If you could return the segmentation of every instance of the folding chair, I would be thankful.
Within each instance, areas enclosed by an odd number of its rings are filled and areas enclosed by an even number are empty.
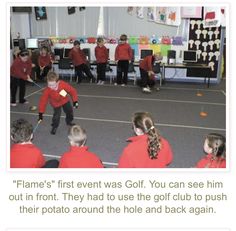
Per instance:
[[[72,81],[73,69],[73,67],[71,65],[71,60],[67,58],[63,59],[60,59],[58,62],[58,66],[59,76],[61,73],[63,77],[64,73],[66,76],[69,72],[70,78],[70,82]]]

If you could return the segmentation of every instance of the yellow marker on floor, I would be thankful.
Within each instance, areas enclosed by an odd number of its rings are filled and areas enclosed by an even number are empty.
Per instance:
[[[205,117],[209,114],[208,113],[204,111],[204,107],[202,105],[201,109],[200,114],[201,117]]]
[[[196,95],[199,97],[203,96],[204,95],[200,92],[199,91]]]

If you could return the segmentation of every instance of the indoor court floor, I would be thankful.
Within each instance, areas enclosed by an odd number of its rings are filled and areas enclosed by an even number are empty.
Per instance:
[[[106,167],[116,167],[121,153],[123,149],[127,144],[126,139],[133,135],[131,119],[133,113],[139,111],[148,111],[153,115],[157,128],[163,137],[167,139],[172,147],[174,155],[174,159],[169,168],[190,168],[195,166],[196,162],[204,156],[203,147],[204,138],[207,134],[212,132],[219,133],[226,135],[226,102],[225,79],[218,85],[211,84],[209,89],[205,84],[201,83],[195,84],[191,83],[173,83],[167,82],[162,86],[160,91],[149,94],[142,93],[140,88],[131,84],[125,87],[110,85],[112,84],[100,85],[85,83],[78,85],[73,82],[72,85],[77,89],[79,97],[79,108],[74,110],[74,122],[81,125],[87,132],[88,139],[87,144],[92,152],[96,153],[101,159]],[[52,108],[48,105],[45,113],[43,122],[37,128],[33,142],[42,150],[47,159],[55,158],[59,158],[69,147],[67,136],[68,128],[64,120],[65,117],[63,111],[60,125],[55,136],[50,134],[52,114]],[[15,107],[11,107],[11,121],[21,118],[25,118],[35,126],[38,119],[38,111],[33,112],[29,111],[29,107],[33,105],[37,106],[42,90],[35,85],[27,85],[27,98],[30,103],[26,105],[18,105]],[[199,116],[201,111],[207,112],[207,116],[203,117]],[[47,86],[44,82],[39,84],[43,87]]]

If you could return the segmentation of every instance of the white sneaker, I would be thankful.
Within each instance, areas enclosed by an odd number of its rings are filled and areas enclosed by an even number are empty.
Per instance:
[[[12,103],[10,104],[12,107],[16,107],[18,105],[16,103]]]
[[[126,84],[121,84],[121,86],[126,86]]]
[[[142,91],[146,93],[151,93],[151,90],[149,88],[145,87],[141,89],[143,90]]]
[[[159,89],[157,86],[156,91],[160,91],[160,87]]]
[[[97,85],[100,85],[102,81],[100,79],[97,83]]]
[[[119,84],[115,83],[113,84],[116,86]]]
[[[101,81],[100,84],[100,85],[104,85],[105,81]]]

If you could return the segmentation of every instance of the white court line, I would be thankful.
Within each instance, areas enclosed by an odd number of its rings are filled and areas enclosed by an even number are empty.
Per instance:
[[[186,128],[194,129],[207,130],[222,131],[226,131],[226,129],[218,128],[205,127],[195,126],[182,125],[174,124],[169,124],[155,123],[157,126],[168,127]],[[106,122],[117,123],[130,124],[133,122],[127,121],[114,120],[102,119],[89,118],[79,117],[74,117],[74,119],[81,120],[93,121]],[[11,111],[11,113],[15,114],[32,115],[37,116],[39,115],[35,113],[25,112],[17,112]],[[52,117],[52,115],[47,114],[43,114],[45,115],[43,116]],[[60,116],[63,118],[65,118],[65,116]]]
[[[112,99],[126,100],[143,101],[151,101],[166,102],[183,103],[193,104],[208,105],[225,106],[227,105],[223,103],[214,103],[199,101],[191,101],[175,100],[161,99],[145,98],[141,98],[123,97],[109,96],[91,95],[78,95],[79,97],[92,98]]]
[[[183,88],[179,87],[181,88],[175,87],[177,88],[173,87],[164,87],[162,86],[159,88],[164,89],[180,90],[193,91],[200,91],[213,92],[217,92],[219,93],[223,90],[209,89],[193,88]],[[98,85],[98,87],[103,87],[101,86],[107,87],[111,87],[118,88],[122,86],[116,86],[112,84],[105,84],[103,85]],[[138,88],[142,89],[138,86],[131,85],[127,85],[124,87],[121,88]],[[83,84],[80,85],[82,86],[94,86],[90,84],[83,83]]]
[[[79,97],[96,98],[114,99],[130,100],[143,101],[152,101],[169,102],[182,103],[197,104],[214,105],[221,106],[225,106],[225,104],[221,103],[213,103],[198,101],[189,101],[175,100],[161,99],[145,98],[140,98],[124,97],[108,96],[91,95],[79,95]]]
[[[62,157],[60,156],[53,155],[47,154],[43,154],[44,156],[49,157],[60,159]],[[106,162],[101,162],[105,165],[119,166],[118,165],[118,163]]]
[[[36,94],[41,91],[45,89],[44,88],[40,89],[24,97],[27,98],[35,94]]]

